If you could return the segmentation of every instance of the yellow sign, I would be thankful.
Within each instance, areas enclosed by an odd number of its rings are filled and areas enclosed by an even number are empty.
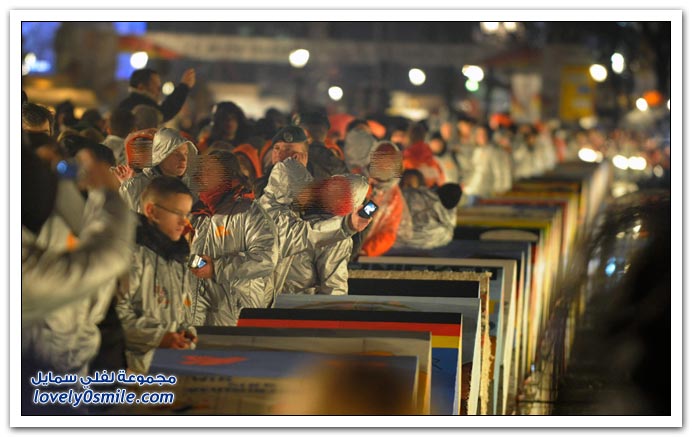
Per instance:
[[[594,115],[594,83],[590,76],[588,66],[566,66],[562,68],[561,81],[560,104],[560,119],[567,121],[576,121],[583,117],[590,117]]]

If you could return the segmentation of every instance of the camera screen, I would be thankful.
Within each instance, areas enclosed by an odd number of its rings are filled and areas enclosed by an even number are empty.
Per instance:
[[[364,212],[369,216],[376,211],[377,207],[374,203],[370,202],[364,206]]]
[[[190,268],[201,268],[205,266],[206,262],[203,258],[198,255],[194,255],[190,260],[189,265]]]

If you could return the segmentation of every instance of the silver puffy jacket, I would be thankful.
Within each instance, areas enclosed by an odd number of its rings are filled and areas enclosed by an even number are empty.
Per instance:
[[[357,129],[353,129],[345,137],[344,151],[345,163],[350,171],[366,169],[370,161],[370,155],[377,142],[372,135],[365,131]]]
[[[350,236],[356,233],[348,226],[348,217],[328,217],[322,220],[307,221],[302,219],[294,207],[297,196],[312,181],[312,177],[305,167],[294,159],[290,158],[282,162],[277,163],[273,168],[263,196],[259,199],[259,203],[273,220],[277,233],[280,256],[274,274],[274,289],[276,293],[281,292],[292,262],[297,253],[313,252],[320,247],[346,240],[351,241]]]
[[[146,168],[140,173],[123,182],[120,187],[120,194],[130,208],[136,212],[140,212],[140,202],[141,194],[149,183],[155,178],[162,175],[161,171],[157,167],[160,163],[183,144],[187,144],[189,148],[187,166],[187,170],[181,179],[189,188],[191,185],[191,168],[194,166],[197,150],[193,143],[178,134],[176,130],[168,128],[160,128],[153,137],[152,150],[152,167]]]
[[[213,259],[214,277],[204,281],[202,298],[207,309],[204,325],[221,326],[236,326],[240,310],[245,307],[254,308],[264,308],[270,305],[274,296],[272,274],[278,259],[278,246],[275,227],[266,212],[254,200],[229,198],[222,201],[216,214],[212,216],[196,216],[192,223],[195,230],[195,235],[192,245],[192,254],[209,255]]]
[[[116,311],[123,327],[126,344],[125,353],[129,369],[139,373],[147,373],[155,351],[165,334],[183,329],[194,332],[193,310],[198,302],[199,281],[189,270],[186,264],[188,252],[186,242],[174,244],[185,246],[184,258],[166,257],[159,251],[141,244],[136,245],[133,255],[129,275],[120,282]],[[145,228],[147,232],[152,232],[151,228]]]
[[[426,187],[406,188],[401,191],[412,217],[413,229],[412,234],[398,233],[394,248],[406,247],[424,249],[430,249],[447,245],[452,240],[456,223],[456,208],[446,209],[442,204],[437,194]]]
[[[102,208],[95,210],[91,216],[87,218],[79,235],[80,244],[74,251],[64,252],[49,250],[36,244],[36,235],[22,226],[22,321],[23,325],[37,320],[63,306],[88,297],[97,292],[101,286],[108,283],[126,271],[129,266],[135,225],[135,219],[115,192],[103,193],[104,199]]]
[[[45,314],[42,318],[23,323],[22,336],[23,352],[31,355],[34,359],[53,370],[64,373],[86,374],[89,362],[96,356],[100,345],[100,332],[97,326],[104,318],[115,289],[116,277],[112,276],[89,292],[87,296],[75,300]],[[42,228],[36,240],[37,245],[55,254],[78,250],[79,244],[75,235],[61,216],[53,213]],[[87,224],[100,221],[98,212],[103,208],[106,198],[103,192],[91,192],[84,211],[84,220]],[[92,268],[96,271],[110,272],[110,265],[107,271],[104,267]],[[60,288],[60,284],[55,282],[54,287]],[[116,195],[112,194],[113,198],[119,201]],[[85,239],[84,244],[89,245],[89,241]],[[123,249],[127,248],[128,244],[123,244]]]
[[[328,294],[339,295],[348,294],[348,263],[352,253],[353,241],[350,237],[324,246],[319,246],[314,249],[296,254],[291,263],[283,288],[282,293],[297,294]],[[351,184],[352,202],[356,207],[360,207],[364,200],[369,189],[368,179],[359,175],[345,175]],[[318,223],[326,217],[319,215],[306,218],[313,224]]]

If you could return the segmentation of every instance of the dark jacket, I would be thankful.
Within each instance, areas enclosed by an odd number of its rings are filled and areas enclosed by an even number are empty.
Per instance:
[[[315,180],[320,180],[328,178],[335,175],[346,174],[350,173],[345,163],[340,159],[322,143],[318,142],[312,142],[309,147],[307,168]]]
[[[182,107],[188,95],[190,88],[186,85],[181,83],[177,85],[174,91],[160,105],[145,94],[138,92],[131,92],[128,97],[121,101],[118,107],[130,111],[135,107],[142,104],[157,108],[163,115],[163,123],[175,117]]]

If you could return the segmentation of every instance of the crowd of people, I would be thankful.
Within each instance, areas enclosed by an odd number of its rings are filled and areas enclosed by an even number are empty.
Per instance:
[[[460,112],[445,119],[387,121],[326,113],[323,107],[305,108],[290,115],[271,108],[259,121],[247,118],[242,108],[230,101],[216,103],[208,116],[184,130],[175,120],[196,80],[194,69],[186,71],[174,92],[162,100],[160,74],[148,68],[132,73],[129,95],[106,115],[93,108],[76,118],[70,101],[51,109],[22,98],[22,316],[23,378],[39,369],[82,374],[105,369],[147,373],[155,348],[193,349],[197,340],[195,326],[235,326],[242,308],[270,308],[279,293],[348,294],[348,264],[362,256],[380,256],[394,247],[431,248],[443,246],[452,241],[457,207],[511,189],[513,181],[547,172],[558,162],[574,158],[585,141],[597,142],[588,132],[570,136],[556,125],[517,124],[501,113],[482,121]],[[362,210],[368,200],[379,207],[370,216]]]

